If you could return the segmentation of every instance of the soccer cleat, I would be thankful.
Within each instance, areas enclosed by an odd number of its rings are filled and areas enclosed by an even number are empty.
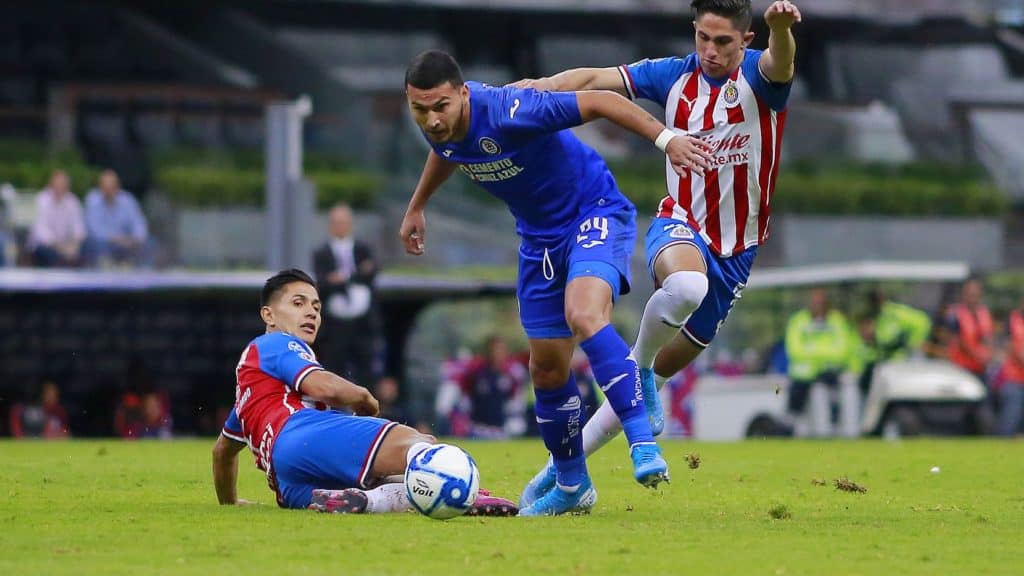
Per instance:
[[[574,492],[569,492],[557,486],[550,490],[542,497],[534,502],[530,506],[520,509],[518,516],[551,516],[565,514],[588,514],[597,501],[597,494],[588,475]]]
[[[659,446],[655,443],[638,443],[631,448],[631,457],[634,467],[634,476],[637,482],[646,487],[655,488],[662,482],[669,482],[669,476],[667,463],[662,456]]]
[[[341,490],[313,489],[312,500],[308,508],[319,512],[345,514],[360,514],[365,513],[368,503],[368,497],[362,490],[352,488]]]
[[[651,429],[653,435],[658,436],[663,432],[665,423],[663,408],[660,400],[660,396],[655,381],[655,375],[653,369],[649,368],[641,368],[639,369],[645,406]]]
[[[473,505],[466,513],[467,516],[484,516],[497,517],[514,516],[518,514],[519,510],[515,503],[509,500],[491,495],[489,491],[480,488],[477,497]]]
[[[556,483],[556,470],[550,457],[542,470],[535,475],[525,487],[520,497],[519,504],[519,508],[527,508],[544,496],[554,488]]]

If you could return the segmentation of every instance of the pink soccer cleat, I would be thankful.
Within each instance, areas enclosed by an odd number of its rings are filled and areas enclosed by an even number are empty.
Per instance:
[[[319,512],[343,514],[365,514],[368,503],[368,498],[362,490],[352,488],[341,490],[313,489],[312,500],[308,508]]]
[[[477,497],[472,507],[466,513],[467,516],[490,516],[494,517],[517,516],[519,509],[515,503],[509,500],[491,495],[489,491],[484,489],[480,489]]]

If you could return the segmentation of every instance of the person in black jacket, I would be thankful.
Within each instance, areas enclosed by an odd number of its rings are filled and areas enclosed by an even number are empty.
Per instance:
[[[314,269],[319,291],[324,302],[324,327],[322,348],[325,364],[337,373],[359,384],[368,385],[374,381],[374,354],[377,338],[374,298],[374,280],[378,270],[370,246],[353,238],[353,217],[351,208],[345,204],[336,204],[329,213],[330,240],[314,252]]]

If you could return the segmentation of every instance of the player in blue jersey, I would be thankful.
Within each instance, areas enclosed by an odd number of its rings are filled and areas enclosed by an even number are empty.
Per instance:
[[[652,488],[668,478],[668,470],[648,423],[637,365],[628,346],[609,323],[614,300],[630,288],[629,260],[635,240],[635,207],[622,195],[601,156],[578,140],[568,128],[602,117],[656,142],[678,168],[699,168],[704,159],[698,145],[678,137],[670,147],[657,138],[666,128],[642,109],[613,92],[550,93],[465,82],[455,59],[442,51],[428,51],[413,59],[406,72],[406,94],[411,112],[431,148],[399,233],[409,254],[423,254],[426,240],[424,208],[435,191],[457,169],[508,205],[521,238],[517,292],[521,320],[530,342],[530,371],[536,394],[535,415],[546,447],[551,454],[558,487],[520,511],[521,515],[546,515],[590,510],[596,499],[583,454],[581,439],[582,401],[569,367],[576,341],[589,357],[596,379],[625,428],[637,482]]]
[[[310,347],[319,329],[321,304],[313,280],[300,270],[286,270],[269,279],[262,290],[260,311],[267,333],[255,339],[245,348],[237,368],[236,402],[213,449],[213,479],[220,504],[239,504],[236,491],[238,453],[248,444],[256,459],[257,468],[264,471],[280,506],[341,513],[394,512],[411,510],[401,478],[411,458],[435,442],[435,438],[403,425],[376,417],[379,405],[367,389],[323,369]],[[476,515],[512,515],[517,510],[513,503],[482,492],[469,513]],[[356,412],[354,416],[332,408]]]

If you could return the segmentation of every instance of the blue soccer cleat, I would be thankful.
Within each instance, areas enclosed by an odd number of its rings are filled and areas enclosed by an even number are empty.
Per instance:
[[[556,470],[550,457],[542,470],[535,475],[526,486],[523,491],[520,498],[519,503],[520,508],[527,508],[544,496],[554,488],[556,483]]]
[[[542,497],[534,502],[530,506],[520,509],[519,516],[550,516],[566,514],[588,514],[597,501],[597,494],[588,475],[581,483],[574,492],[568,492],[557,486],[550,490]]]
[[[646,411],[653,436],[658,436],[663,432],[665,423],[663,408],[660,400],[660,396],[655,381],[655,375],[653,369],[649,368],[640,368],[639,372],[641,379],[642,389]]]
[[[669,476],[667,463],[662,456],[659,446],[655,443],[638,443],[631,447],[631,457],[634,467],[634,476],[637,482],[646,487],[655,488],[662,482],[669,482]]]

